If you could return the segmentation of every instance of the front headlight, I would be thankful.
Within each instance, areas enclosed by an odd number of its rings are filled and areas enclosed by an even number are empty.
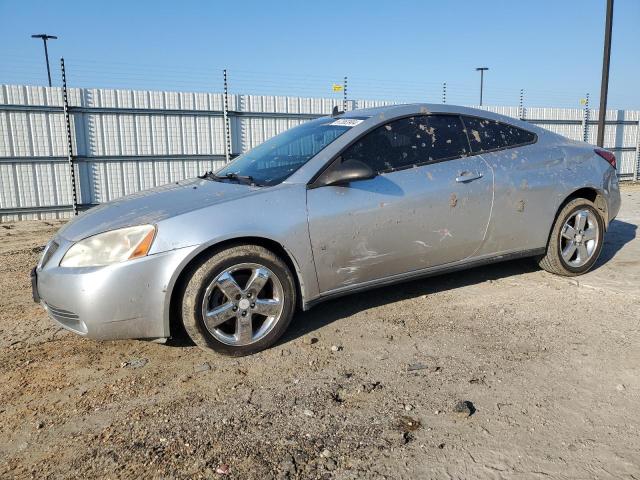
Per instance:
[[[136,258],[146,256],[153,242],[157,228],[152,225],[143,225],[141,226],[129,227],[102,233],[84,239],[74,244],[66,253],[60,263],[61,267],[78,267],[103,266]]]

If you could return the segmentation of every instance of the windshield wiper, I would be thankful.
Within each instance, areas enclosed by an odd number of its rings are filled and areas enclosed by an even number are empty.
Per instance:
[[[228,179],[240,181],[240,182],[252,185],[256,185],[256,183],[253,178],[252,176],[246,175],[239,175],[236,173],[227,173],[226,175],[221,177],[216,175],[216,177],[221,178],[226,178]]]
[[[204,174],[199,178],[207,178],[212,179],[217,181],[226,180],[233,180],[250,185],[261,186],[256,183],[252,176],[246,175],[239,175],[236,173],[231,172],[224,175],[217,175],[210,171]]]

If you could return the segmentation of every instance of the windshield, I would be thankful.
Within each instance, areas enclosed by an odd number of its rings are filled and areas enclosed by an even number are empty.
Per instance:
[[[322,117],[302,124],[273,137],[241,156],[215,173],[215,178],[219,180],[248,179],[256,185],[272,186],[282,182],[328,145],[354,125],[363,120],[348,119],[340,120],[333,118]]]

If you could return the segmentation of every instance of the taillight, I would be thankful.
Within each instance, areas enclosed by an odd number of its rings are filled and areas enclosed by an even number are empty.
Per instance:
[[[594,152],[598,155],[604,159],[615,169],[616,167],[616,158],[614,154],[606,150],[600,149],[594,149]]]

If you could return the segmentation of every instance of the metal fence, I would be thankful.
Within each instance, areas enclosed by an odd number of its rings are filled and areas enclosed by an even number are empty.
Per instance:
[[[193,176],[220,167],[228,158],[249,150],[272,136],[312,118],[329,114],[335,105],[349,110],[393,103],[379,100],[348,100],[341,98],[316,98],[227,94],[75,88],[67,90],[68,133],[65,112],[64,88],[8,85],[1,85],[0,90],[0,221],[67,217],[73,213],[74,191],[80,208],[115,199],[124,195]],[[481,107],[489,110],[525,120],[573,139],[596,141],[598,111],[586,108],[525,108],[523,104],[513,107]],[[640,111],[608,110],[604,145],[617,153],[620,179],[637,179],[640,156]],[[71,165],[75,176],[75,190],[72,183]]]

